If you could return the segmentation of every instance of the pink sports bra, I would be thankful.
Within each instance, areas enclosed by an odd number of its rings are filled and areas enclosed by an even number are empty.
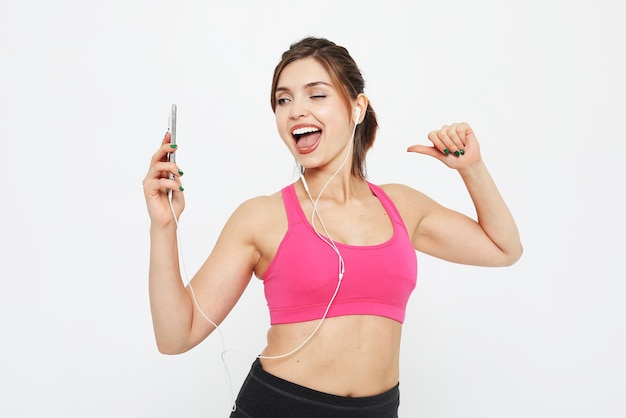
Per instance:
[[[321,319],[335,291],[338,282],[339,262],[337,253],[317,235],[303,211],[296,194],[293,183],[281,190],[288,221],[288,229],[273,259],[263,276],[265,295],[269,309],[271,324],[293,323]],[[390,318],[403,323],[408,299],[416,285],[417,277],[417,257],[406,228],[396,207],[381,188],[369,183],[370,189],[380,201],[393,224],[393,236],[385,243],[369,246],[358,246],[336,243],[345,264],[345,273],[339,290],[328,312],[327,317],[359,314],[364,315],[376,315]]]

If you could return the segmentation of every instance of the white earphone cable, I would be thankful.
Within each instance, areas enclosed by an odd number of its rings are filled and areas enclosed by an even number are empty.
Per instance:
[[[170,207],[176,226],[176,230],[177,242],[179,250],[179,259],[184,281],[189,288],[194,305],[204,319],[215,328],[219,335],[222,349],[220,355],[229,384],[231,399],[232,411],[236,410],[236,399],[234,394],[232,378],[225,359],[225,354],[231,352],[242,354],[261,359],[278,359],[288,357],[296,352],[309,342],[318,331],[326,318],[329,311],[339,291],[345,270],[344,260],[338,248],[327,229],[317,208],[319,200],[329,184],[336,176],[344,166],[348,160],[354,139],[357,123],[355,122],[353,128],[347,151],[343,161],[333,175],[328,179],[315,200],[311,196],[308,186],[304,177],[304,170],[301,171],[301,179],[306,192],[313,206],[311,217],[311,225],[318,237],[332,248],[336,253],[339,259],[338,282],[333,294],[326,308],[322,317],[310,335],[300,344],[292,350],[284,354],[273,356],[253,355],[237,350],[226,348],[225,339],[220,327],[208,317],[198,303],[191,281],[187,274],[179,232],[179,222],[174,209],[172,201],[172,193],[168,189],[168,198]],[[319,220],[325,235],[324,237],[315,227],[315,221],[316,215]]]
[[[225,374],[229,384],[231,404],[231,411],[235,411],[236,407],[235,397],[232,378],[227,364],[224,355],[227,351],[224,336],[220,327],[205,314],[198,302],[190,279],[187,274],[186,267],[184,260],[180,236],[179,233],[179,222],[174,209],[170,192],[169,197],[169,204],[175,221],[176,227],[177,244],[179,249],[179,258],[184,280],[190,291],[194,305],[204,319],[215,328],[220,338],[221,346],[221,351],[220,355],[224,369]]]

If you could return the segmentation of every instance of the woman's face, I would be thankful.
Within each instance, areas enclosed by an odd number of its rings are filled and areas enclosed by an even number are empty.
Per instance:
[[[295,61],[284,68],[279,77],[275,93],[276,103],[275,115],[278,131],[282,139],[299,163],[305,168],[338,167],[345,157],[352,134],[352,122],[342,96],[333,83],[327,71],[314,58],[306,58]],[[347,167],[352,166],[348,162]]]

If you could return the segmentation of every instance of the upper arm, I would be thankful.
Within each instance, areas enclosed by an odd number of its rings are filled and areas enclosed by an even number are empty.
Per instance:
[[[393,185],[390,189],[390,196],[400,211],[415,249],[426,254],[455,263],[484,266],[499,266],[508,264],[508,258],[488,236],[477,221],[462,213],[445,207],[424,194],[407,186]]]
[[[263,198],[256,198],[245,202],[236,209],[226,223],[218,238],[212,251],[191,281],[192,290],[188,285],[188,291],[194,295],[202,311],[194,304],[192,328],[190,336],[191,344],[196,345],[215,329],[203,316],[203,312],[212,322],[219,325],[232,309],[243,293],[252,276],[253,270],[259,258],[259,251],[255,238],[255,228],[263,223],[256,214],[263,211],[256,210],[258,206],[263,204]]]
[[[500,249],[489,237],[481,227],[478,222],[463,214],[447,208],[433,202],[415,230],[412,237],[415,248],[427,254],[452,262],[464,264],[484,266],[499,266],[507,264],[505,255]]]

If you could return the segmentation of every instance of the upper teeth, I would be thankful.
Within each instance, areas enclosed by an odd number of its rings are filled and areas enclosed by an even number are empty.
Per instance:
[[[319,129],[318,128],[310,127],[302,127],[304,128],[299,128],[294,130],[292,133],[294,135],[301,135],[313,132],[319,131]]]

